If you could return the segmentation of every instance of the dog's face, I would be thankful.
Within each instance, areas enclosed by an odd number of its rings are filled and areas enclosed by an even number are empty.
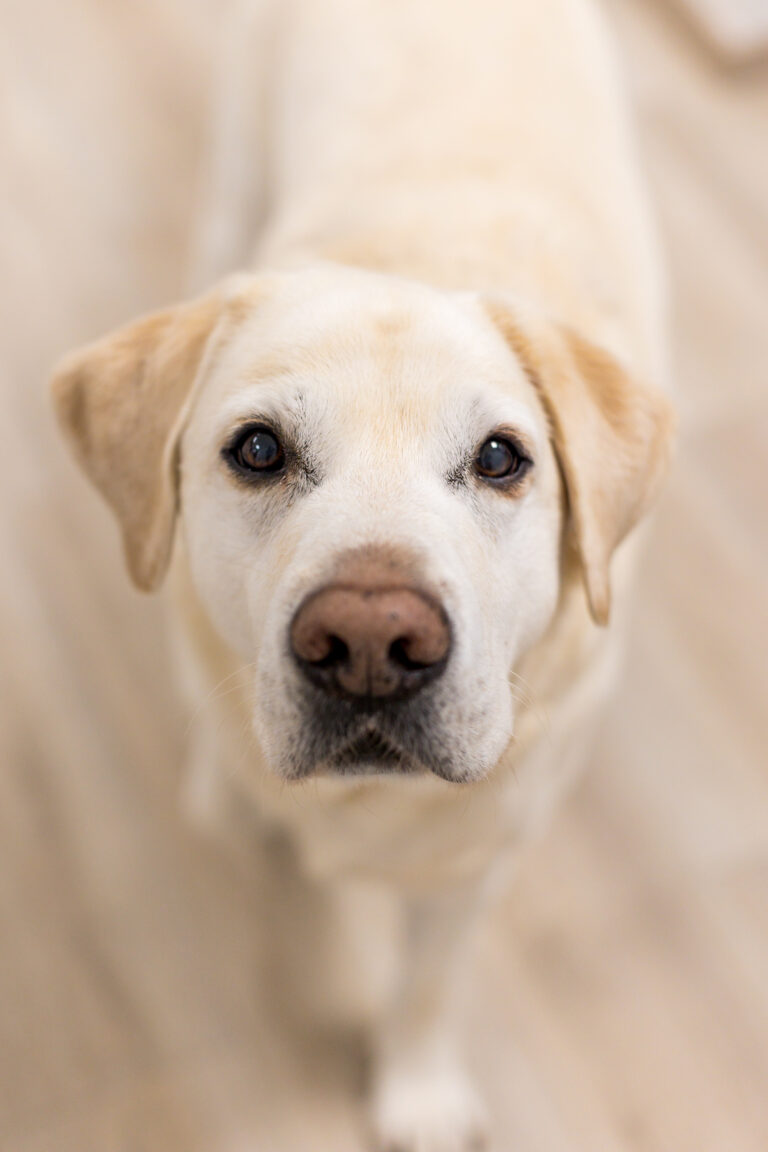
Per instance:
[[[637,517],[658,471],[666,420],[661,399],[628,383],[613,362],[585,343],[513,318],[507,307],[378,276],[327,266],[268,278],[244,278],[198,303],[145,320],[66,362],[56,381],[59,410],[90,473],[122,521],[129,565],[139,585],[154,586],[167,564],[177,506],[194,586],[217,632],[253,671],[254,730],[270,767],[288,779],[323,773],[431,771],[452,782],[481,778],[494,767],[514,733],[514,666],[546,630],[558,605],[565,526],[571,527],[595,616],[607,613],[607,567],[613,547]]]
[[[489,770],[513,732],[509,670],[548,624],[557,601],[561,526],[561,487],[544,411],[532,383],[477,303],[376,277],[335,271],[284,278],[246,312],[211,361],[182,439],[181,517],[194,583],[216,627],[244,662],[255,662],[255,730],[271,764],[292,778],[319,771],[432,770],[449,779],[468,779]]]

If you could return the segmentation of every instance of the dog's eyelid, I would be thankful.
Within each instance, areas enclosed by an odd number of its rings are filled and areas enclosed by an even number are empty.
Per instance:
[[[469,419],[465,423],[464,436],[472,440],[472,447],[480,446],[487,438],[496,436],[510,440],[530,459],[534,459],[548,436],[548,431],[538,412],[526,401],[504,395],[494,389],[488,396],[478,398],[468,415]]]
[[[225,448],[251,429],[266,429],[282,438],[289,438],[287,431],[282,425],[281,421],[269,414],[263,413],[251,413],[229,419],[220,433],[218,438],[221,444]]]
[[[491,427],[488,431],[479,436],[475,447],[476,449],[489,440],[497,440],[509,442],[519,456],[527,462],[529,466],[534,464],[537,456],[537,448],[532,437],[515,425],[501,424]]]

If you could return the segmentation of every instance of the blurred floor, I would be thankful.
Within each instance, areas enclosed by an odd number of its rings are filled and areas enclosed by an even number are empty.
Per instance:
[[[734,63],[766,58],[768,47],[768,0],[664,0],[675,4],[681,12],[687,15],[692,25],[723,61]]]
[[[184,725],[171,692],[160,628],[160,606],[129,591],[111,519],[59,447],[43,389],[49,364],[62,350],[178,294],[201,146],[201,115],[219,6],[215,0],[0,0],[0,168],[0,326],[0,1149],[4,1152],[347,1152],[361,1148],[354,1062],[345,1051],[316,1050],[273,1027],[256,976],[263,952],[263,898],[256,878],[236,870],[185,828],[177,812],[176,788]],[[643,0],[613,0],[672,266],[677,372],[683,407],[683,444],[645,563],[629,665],[595,757],[595,770],[532,856],[483,940],[475,999],[474,1060],[496,1116],[497,1152],[764,1152],[768,1145],[768,571],[766,508],[768,489],[768,72],[722,73],[688,41],[682,24]]]

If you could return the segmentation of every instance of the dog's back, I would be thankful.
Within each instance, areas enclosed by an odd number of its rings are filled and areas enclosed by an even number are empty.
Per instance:
[[[657,309],[659,290],[652,237],[626,131],[625,118],[605,30],[588,0],[370,0],[296,0],[273,21],[264,162],[270,208],[258,248],[258,263],[275,264],[291,257],[322,256],[408,274],[449,287],[539,291],[543,304],[630,358],[660,356]],[[659,362],[640,365],[656,376]]]

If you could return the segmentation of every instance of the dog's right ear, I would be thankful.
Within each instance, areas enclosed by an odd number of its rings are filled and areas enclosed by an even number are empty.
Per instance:
[[[178,444],[193,387],[229,295],[219,290],[197,300],[150,315],[67,356],[56,369],[52,383],[53,401],[61,424],[85,472],[105,498],[120,523],[128,568],[135,584],[143,590],[152,590],[161,582],[170,560],[177,503]]]

